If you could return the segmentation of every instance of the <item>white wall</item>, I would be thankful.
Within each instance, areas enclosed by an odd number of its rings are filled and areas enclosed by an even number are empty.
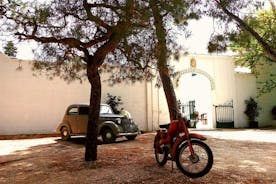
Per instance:
[[[248,74],[236,73],[235,77],[236,81],[236,99],[237,103],[236,108],[236,112],[237,120],[236,127],[249,127],[248,120],[248,119],[244,112],[246,107],[245,100],[249,99],[249,97],[251,97],[255,98],[256,96],[256,79],[254,75],[250,74]]]
[[[148,113],[147,112],[148,122],[147,130],[152,131],[158,129],[160,124],[166,124],[170,122],[170,120],[167,102],[166,100],[164,91],[162,87],[160,87],[160,88],[156,86],[156,79],[154,79],[154,80],[147,83],[147,105],[148,103],[147,107]]]
[[[274,105],[275,107],[276,105],[276,88],[270,92],[265,94],[263,94],[257,98],[259,99],[257,100],[261,108],[259,118],[258,116],[259,126],[264,127],[271,126],[276,126],[275,121],[273,123],[271,111]],[[272,61],[270,64],[264,63],[260,63],[260,65],[258,67],[259,77],[258,75],[257,82],[257,91],[258,93],[258,89],[262,87],[262,82],[266,82],[265,81],[270,79],[270,75],[272,74],[272,75],[276,76],[276,63],[272,63]],[[275,84],[275,79],[274,81],[274,86]]]
[[[123,104],[119,107],[123,107],[126,110],[130,112],[134,120],[138,125],[141,130],[146,130],[147,128],[147,106],[146,102],[147,98],[146,93],[146,82],[144,81],[142,82],[135,82],[133,85],[132,83],[126,84],[125,83],[113,85],[114,86],[109,86],[106,82],[102,82],[102,98],[102,102],[105,103],[107,95],[107,93],[109,93],[116,96],[120,96],[122,100]],[[108,78],[108,74],[103,74],[102,79],[102,81],[103,81]]]
[[[0,134],[4,135],[7,134],[42,133],[54,133],[57,126],[61,120],[68,105],[74,103],[78,103],[89,102],[90,92],[90,86],[87,80],[81,84],[77,81],[69,84],[61,79],[57,78],[50,80],[42,76],[34,77],[31,68],[30,62],[22,61],[21,63],[23,70],[21,71],[15,71],[19,64],[18,60],[12,60],[0,53],[0,87],[1,91],[0,102]],[[121,96],[124,103],[123,106],[126,110],[130,111],[139,128],[144,129],[146,123],[145,82],[128,85],[120,85],[111,87],[104,83],[102,85],[102,100],[104,103],[107,92],[113,95]],[[107,76],[102,76],[103,80]]]
[[[0,102],[0,134],[44,133],[53,133],[56,127],[62,118],[66,108],[69,104],[89,101],[90,86],[87,80],[82,83],[76,82],[68,84],[60,79],[49,80],[44,76],[34,77],[30,67],[30,63],[26,61],[21,62],[24,71],[16,71],[18,64],[18,60],[12,60],[1,54],[0,55],[0,87],[1,91]],[[201,55],[183,55],[178,62],[172,61],[175,71],[185,71],[189,72],[190,66],[190,58],[195,57],[197,64],[196,68],[201,77],[205,77],[212,87],[210,97],[210,112],[208,116],[208,122],[210,127],[215,127],[215,115],[213,105],[223,104],[232,100],[234,104],[235,127],[246,127],[247,125],[243,112],[245,107],[244,100],[251,96],[256,96],[256,84],[253,75],[235,74],[234,69],[234,62],[232,58],[227,56]],[[156,78],[151,82],[138,82],[134,84],[122,84],[109,87],[107,83],[102,83],[102,102],[104,102],[108,93],[121,97],[124,103],[122,107],[130,112],[141,130],[155,130],[159,124],[169,123],[169,116],[167,104],[163,88],[155,88]],[[263,124],[261,125],[271,124],[269,119],[267,119],[272,108],[276,103],[275,91],[263,97],[260,102],[263,110],[259,118]],[[175,87],[177,95],[185,95],[185,88],[191,88],[191,86],[187,86],[183,84],[182,89]],[[102,74],[102,81],[108,78],[108,74]],[[207,87],[199,88],[204,93]]]
[[[69,85],[64,81],[57,79],[51,81],[43,77],[33,77],[29,62],[21,62],[23,70],[21,71],[14,71],[18,65],[18,61],[5,60],[4,62],[1,57],[0,66],[0,75],[1,73],[0,82],[1,86],[0,109],[0,134],[11,134],[34,133],[53,133],[56,127],[62,118],[63,115],[68,104],[78,102],[87,102],[89,95],[89,87],[86,83],[82,84],[75,82]]]
[[[259,117],[257,118],[259,123],[259,126],[262,127],[268,127],[272,126],[276,127],[276,121],[273,121],[273,118],[271,113],[273,106],[276,106],[276,90],[275,88],[272,92],[265,94],[258,98],[258,100],[257,100],[261,108]]]

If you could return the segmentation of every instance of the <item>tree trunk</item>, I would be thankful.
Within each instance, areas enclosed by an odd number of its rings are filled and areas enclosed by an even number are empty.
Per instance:
[[[174,89],[171,78],[170,79],[169,72],[167,72],[161,71],[163,72],[159,72],[160,77],[163,85],[163,89],[165,93],[167,103],[169,110],[170,116],[170,120],[178,119],[177,118],[177,114],[179,110],[178,108],[177,101]],[[158,71],[163,70],[163,68],[158,67]]]
[[[164,27],[162,14],[161,16],[160,11],[160,10],[158,6],[158,2],[155,0],[150,0],[150,6],[152,10],[154,19],[154,23],[156,31],[157,39],[158,40],[156,52],[157,62],[157,66],[162,83],[166,98],[171,120],[176,119],[177,117],[178,110],[177,101],[172,81],[169,74],[168,63],[167,64],[168,57],[166,41],[166,31]]]
[[[97,160],[97,144],[98,130],[99,114],[101,98],[101,81],[98,69],[98,67],[93,66],[88,66],[87,69],[87,75],[91,86],[90,99],[90,105],[88,119],[87,132],[86,139],[85,160],[86,161],[93,161]]]
[[[101,47],[97,49],[93,56],[89,55],[88,51],[85,53],[87,61],[87,73],[88,79],[91,85],[90,104],[88,119],[87,132],[86,138],[85,161],[97,161],[97,144],[98,128],[99,116],[101,97],[101,81],[99,73],[99,68],[103,63],[107,54],[115,50],[120,42],[126,35],[125,35],[128,31],[130,27],[130,17],[133,15],[134,5],[133,0],[127,0],[126,3],[127,16],[129,19],[126,21],[119,21],[117,25],[112,28],[112,33],[111,33],[108,41],[104,43]]]
[[[274,0],[269,0],[272,10],[275,11],[276,10],[276,6]]]

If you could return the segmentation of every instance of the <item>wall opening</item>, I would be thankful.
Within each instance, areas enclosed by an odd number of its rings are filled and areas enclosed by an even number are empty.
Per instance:
[[[196,121],[196,128],[202,129],[206,128],[207,129],[213,127],[212,106],[212,90],[215,88],[213,80],[210,75],[205,72],[201,71],[199,72],[194,69],[191,70],[186,70],[179,72],[177,77],[176,92],[177,99],[180,101],[184,108],[184,115],[192,121],[192,125],[194,125],[194,121]],[[192,109],[190,108],[185,108],[189,104],[193,104],[193,112],[199,113],[197,120],[193,114],[188,114],[191,112],[186,112],[185,109]]]

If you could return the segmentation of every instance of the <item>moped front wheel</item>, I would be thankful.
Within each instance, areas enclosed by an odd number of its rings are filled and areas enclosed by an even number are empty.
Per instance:
[[[208,145],[198,140],[191,140],[191,144],[195,153],[194,156],[191,155],[188,144],[187,142],[181,145],[178,149],[176,155],[176,163],[179,170],[184,174],[189,177],[194,178],[201,177],[208,173],[212,167],[213,163],[213,155],[211,150],[208,146]]]

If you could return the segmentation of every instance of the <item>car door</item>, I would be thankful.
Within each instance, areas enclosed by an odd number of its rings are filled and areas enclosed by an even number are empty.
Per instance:
[[[79,106],[79,113],[77,121],[78,121],[79,133],[82,134],[86,134],[87,130],[88,118],[89,107],[87,106]]]
[[[69,122],[72,133],[75,134],[79,132],[78,124],[77,121],[78,121],[77,118],[79,113],[78,112],[78,106],[71,106],[68,110],[66,120],[67,118],[68,123]]]

